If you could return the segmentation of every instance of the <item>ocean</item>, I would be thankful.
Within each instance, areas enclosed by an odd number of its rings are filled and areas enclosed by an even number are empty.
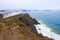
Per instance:
[[[34,26],[36,27],[38,33],[42,33],[44,37],[45,36],[49,36],[47,37],[52,38],[56,40],[60,40],[60,11],[58,10],[53,10],[55,11],[51,10],[53,11],[36,11],[28,12],[31,16],[37,19],[39,23],[42,23]],[[42,30],[39,30],[40,29]]]
[[[47,25],[47,27],[51,28],[54,33],[55,31],[55,33],[60,35],[60,11],[58,10],[59,11],[55,10],[53,11],[35,11],[29,12],[30,15],[35,18],[41,21],[45,24]]]

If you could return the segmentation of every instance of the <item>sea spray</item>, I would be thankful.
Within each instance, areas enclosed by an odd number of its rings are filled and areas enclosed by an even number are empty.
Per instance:
[[[60,40],[60,35],[56,34],[57,33],[52,32],[52,29],[46,26],[43,22],[39,21],[38,22],[42,24],[35,25],[35,26],[39,35],[41,32],[43,35],[44,36],[48,36],[46,37],[52,38],[56,40]]]
[[[4,14],[3,17],[6,18],[17,15],[23,12],[14,12],[12,13]]]

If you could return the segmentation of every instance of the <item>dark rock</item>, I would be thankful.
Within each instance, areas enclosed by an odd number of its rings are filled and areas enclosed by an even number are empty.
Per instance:
[[[34,18],[33,18],[34,24],[41,24]]]
[[[34,25],[35,24],[41,24],[34,18],[30,17],[30,15],[26,13],[27,14],[22,14],[19,18],[20,21],[31,28],[32,28],[32,30],[36,31],[36,29]]]
[[[43,37],[43,36],[40,32],[39,34],[37,33],[38,36]]]
[[[0,14],[0,19],[3,18],[3,14]]]

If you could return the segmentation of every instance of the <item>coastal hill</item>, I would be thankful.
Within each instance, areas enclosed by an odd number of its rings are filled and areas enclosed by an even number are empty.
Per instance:
[[[30,15],[28,14],[22,14],[18,15],[7,18],[3,19],[5,18],[0,19],[0,40],[54,40],[51,38],[46,37],[41,34],[38,34],[35,27],[34,28],[34,24],[41,24],[34,18],[30,17]]]

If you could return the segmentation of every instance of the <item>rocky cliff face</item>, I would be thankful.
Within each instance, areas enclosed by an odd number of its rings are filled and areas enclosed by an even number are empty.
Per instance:
[[[35,30],[34,24],[39,24],[35,18],[30,17],[30,15],[28,14],[22,14],[18,15],[4,19],[1,19],[0,22],[0,40],[53,40],[52,38],[44,37],[41,33],[40,35],[35,32],[36,28]]]
[[[34,24],[41,24],[34,18],[30,17],[30,15],[28,14],[21,14],[19,18],[18,19],[23,23],[29,27],[34,31],[36,32],[36,27],[35,29]]]
[[[3,14],[0,14],[0,19],[4,18],[3,17]]]

